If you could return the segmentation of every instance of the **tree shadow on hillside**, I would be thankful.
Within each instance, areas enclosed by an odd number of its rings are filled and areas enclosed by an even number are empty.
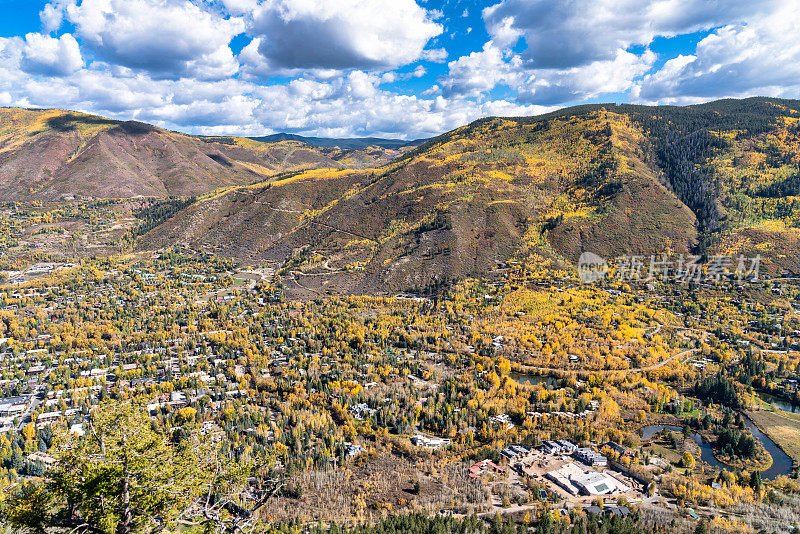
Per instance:
[[[69,113],[47,119],[47,125],[54,130],[61,132],[66,132],[75,130],[78,126],[83,125],[89,126],[96,125],[119,125],[120,121],[98,117]]]
[[[158,131],[158,128],[152,125],[136,121],[126,121],[118,123],[117,127],[109,132],[115,134],[120,133],[130,135],[143,135]]]

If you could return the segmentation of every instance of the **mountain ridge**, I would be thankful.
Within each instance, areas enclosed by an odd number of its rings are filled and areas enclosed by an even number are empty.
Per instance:
[[[0,115],[0,193],[11,188],[18,199],[51,197],[76,183],[107,183],[111,193],[133,196],[133,187],[150,188],[151,196],[199,197],[164,210],[165,219],[148,219],[147,227],[136,233],[137,247],[144,250],[183,245],[254,263],[268,262],[300,295],[416,290],[457,278],[488,275],[509,262],[543,262],[556,267],[571,266],[585,250],[609,259],[619,255],[696,254],[706,258],[721,254],[759,254],[771,273],[800,273],[800,202],[800,101],[763,98],[721,100],[692,106],[585,105],[530,117],[486,117],[411,147],[350,149],[315,147],[290,138],[269,143],[247,138],[186,136],[141,123],[116,121],[66,112],[52,112],[50,117]],[[7,170],[29,160],[45,168],[32,182],[9,183]]]
[[[658,211],[661,197],[672,207],[681,204],[641,162],[628,125],[621,118],[602,115],[585,122],[557,124],[545,130],[527,128],[519,130],[499,119],[480,124],[481,131],[414,157],[395,160],[379,171],[313,171],[215,198],[214,205],[196,204],[143,237],[148,247],[158,247],[180,242],[195,247],[211,246],[220,253],[256,260],[271,260],[282,266],[283,272],[300,286],[309,287],[320,281],[317,291],[326,291],[325,281],[349,292],[376,291],[385,286],[398,290],[428,285],[439,280],[488,272],[510,259],[539,255],[554,261],[574,261],[586,245],[611,254],[647,248],[638,244],[643,238],[630,239],[630,228],[643,230],[653,225],[642,212],[622,209],[633,202]],[[583,198],[572,207],[608,224],[592,223],[582,235],[572,235],[568,220],[543,231],[554,211],[553,204],[568,197]],[[688,251],[695,238],[693,214],[687,209],[670,209],[678,222],[662,230],[650,246],[663,243],[666,236],[677,250]],[[610,171],[613,143],[633,165],[631,172]],[[493,135],[508,152],[493,155]],[[622,186],[608,185],[617,174],[628,178]],[[600,207],[614,202],[622,194],[620,210]],[[544,231],[553,234],[549,243],[541,237]],[[520,146],[514,145],[527,135],[534,136]],[[590,192],[579,180],[593,181]]]
[[[59,109],[37,110],[18,108],[0,108],[0,196],[8,200],[54,199],[73,195],[102,198],[193,196],[221,188],[245,185],[282,173],[322,167],[337,168],[360,167],[380,165],[401,153],[402,149],[370,148],[346,150],[322,148],[291,140],[266,143],[239,137],[199,137],[172,131],[136,121],[123,121]]]
[[[791,256],[769,249],[768,242],[797,243],[800,212],[784,206],[784,199],[766,199],[760,191],[790,187],[800,159],[800,102],[757,98],[721,101],[690,107],[669,106],[587,105],[534,117],[481,119],[429,140],[378,169],[344,173],[312,171],[217,198],[217,206],[194,205],[144,236],[147,247],[183,243],[252,261],[273,260],[296,290],[357,292],[394,291],[425,287],[452,278],[486,275],[509,261],[542,261],[563,266],[573,264],[584,250],[609,258],[619,255],[761,253],[769,270],[799,272]],[[794,221],[775,234],[775,217],[789,209]]]

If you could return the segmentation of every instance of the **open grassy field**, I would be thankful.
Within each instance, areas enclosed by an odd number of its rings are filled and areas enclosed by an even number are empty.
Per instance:
[[[800,419],[797,418],[797,414],[786,413],[778,411],[769,411],[762,410],[758,411],[751,411],[747,414],[756,424],[760,428],[766,433],[788,454],[793,458],[795,462],[800,461]]]

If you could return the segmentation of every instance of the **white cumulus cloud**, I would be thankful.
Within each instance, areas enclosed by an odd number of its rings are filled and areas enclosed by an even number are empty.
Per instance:
[[[45,75],[62,76],[74,73],[82,67],[84,62],[81,54],[79,44],[71,34],[64,34],[57,38],[46,35],[34,33],[28,33],[25,38],[22,50],[21,68],[28,73]]]
[[[778,9],[763,16],[751,18],[746,24],[731,24],[718,29],[702,40],[692,55],[682,55],[667,61],[659,71],[646,76],[634,90],[633,95],[636,100],[654,103],[693,103],[715,98],[751,96],[772,96],[794,98],[800,97],[800,42],[795,36],[800,35],[800,11],[796,2],[787,1]]]
[[[649,50],[639,56],[619,49],[613,59],[595,61],[587,65],[565,69],[537,69],[534,75],[518,88],[518,99],[522,102],[532,102],[544,105],[551,105],[597,97],[601,94],[623,92],[634,87],[634,79],[646,73],[651,67],[656,58]]]
[[[266,0],[255,10],[249,32],[258,39],[256,47],[267,67],[261,66],[262,71],[325,69],[357,69],[366,70],[391,69],[414,62],[421,57],[428,41],[442,32],[442,26],[432,21],[429,13],[412,0],[393,0],[389,2],[377,2],[370,0]]]
[[[476,97],[492,89],[499,84],[515,87],[525,81],[526,74],[522,69],[522,63],[518,56],[505,57],[504,51],[489,40],[481,51],[475,52],[448,63],[449,74],[440,79],[440,85],[446,95],[458,95]]]
[[[510,46],[523,37],[527,46],[520,56],[530,67],[563,69],[615,58],[619,49],[625,50],[634,45],[649,45],[657,35],[668,37],[714,27],[741,20],[776,5],[779,0],[764,0],[757,2],[749,0],[607,0],[504,0],[498,4],[485,8],[482,14],[488,31],[498,45]]]
[[[238,65],[229,46],[231,39],[244,30],[244,22],[238,18],[224,18],[205,9],[203,5],[185,0],[83,0],[79,2],[59,4],[65,19],[75,25],[75,33],[84,45],[93,51],[99,59],[121,66],[146,71],[155,76],[169,78],[192,76],[204,79],[220,79],[237,73]],[[48,14],[47,19],[57,20],[54,14]]]
[[[473,97],[484,95],[499,85],[506,85],[516,92],[518,102],[545,105],[563,104],[595,98],[605,93],[634,92],[638,98],[655,98],[658,86],[669,92],[667,84],[676,64],[668,65],[661,78],[649,73],[659,58],[648,48],[657,37],[667,38],[721,27],[720,36],[729,27],[758,31],[753,27],[764,14],[778,13],[786,6],[794,4],[794,11],[799,12],[796,0],[764,0],[758,3],[747,0],[597,0],[503,0],[484,9],[482,14],[490,39],[481,51],[474,52],[449,63],[449,73],[438,80],[445,94]],[[690,87],[688,75],[682,88],[677,85],[670,88],[680,94]],[[796,28],[787,28],[784,20],[784,37],[796,33]],[[701,56],[700,48],[710,48],[710,42],[704,41],[698,48],[697,58]],[[747,46],[759,47],[755,39]],[[643,76],[648,76],[647,81],[640,83]],[[790,50],[794,43],[785,43]]]

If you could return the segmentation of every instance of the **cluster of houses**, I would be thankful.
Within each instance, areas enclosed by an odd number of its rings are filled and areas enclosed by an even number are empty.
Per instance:
[[[630,515],[630,510],[627,506],[617,505],[606,505],[602,508],[596,505],[589,505],[584,507],[584,511],[587,513],[591,513],[597,515],[608,515],[626,517]]]
[[[587,447],[581,447],[568,440],[551,440],[543,443],[540,448],[546,454],[554,455],[571,456],[584,466],[576,462],[570,462],[546,473],[546,478],[572,495],[602,496],[628,492],[631,488],[618,478],[604,471],[598,471],[594,468],[602,468],[608,466],[608,458],[603,454]],[[598,449],[612,451],[620,455],[632,455],[634,451],[613,441],[609,441],[601,445]],[[627,515],[627,510],[621,510],[619,515]]]
[[[507,414],[503,413],[492,417],[490,417],[490,423],[495,427],[509,429],[513,428],[516,425],[511,421],[511,417]]]
[[[159,396],[156,402],[150,403],[146,406],[150,415],[153,415],[166,406],[170,406],[174,410],[180,409],[189,405],[189,400],[184,392],[179,391],[175,391],[168,394],[163,394]]]
[[[81,408],[71,408],[69,409],[46,412],[39,415],[36,421],[37,428],[41,428],[45,426],[50,425],[55,422],[61,420],[62,417],[69,417],[77,415],[81,413]]]
[[[607,457],[589,448],[577,448],[573,454],[575,458],[589,466],[598,467],[604,467],[608,465],[608,461]]]
[[[552,417],[571,420],[587,418],[592,416],[594,411],[599,408],[599,401],[595,400],[591,400],[587,409],[580,412],[566,412],[562,411],[544,412],[532,412],[534,411],[527,412],[527,416],[533,418],[548,417]],[[583,385],[583,382],[579,382],[575,385],[579,386]]]
[[[554,455],[560,454],[571,455],[578,447],[573,443],[567,440],[549,440],[542,443],[540,448],[544,453]]]
[[[4,418],[13,417],[27,411],[31,404],[31,395],[19,395],[21,396],[16,396],[0,399],[0,417]]]
[[[490,459],[485,459],[472,465],[468,470],[468,475],[472,478],[477,478],[484,474],[501,475],[505,474],[506,470],[505,468],[498,465]]]
[[[500,451],[500,455],[507,459],[510,463],[513,462],[517,462],[523,459],[529,455],[531,451],[527,447],[519,445],[511,445],[504,448]]]
[[[607,466],[608,460],[606,456],[589,448],[580,447],[568,440],[550,440],[543,443],[540,448],[544,453],[554,455],[564,455],[573,456],[585,464],[590,466],[603,467]]]
[[[361,403],[353,405],[350,409],[351,414],[355,418],[359,420],[363,420],[365,416],[370,416],[375,414],[377,410],[369,407],[366,403]]]
[[[490,459],[485,459],[472,465],[468,470],[469,477],[477,478],[484,474],[497,475],[504,475],[506,472],[506,468],[498,465]],[[510,445],[500,450],[500,456],[511,464],[517,463],[529,456],[531,452],[529,448],[519,445]]]
[[[542,452],[548,455],[573,457],[576,461],[571,461],[547,472],[544,476],[572,496],[603,496],[628,492],[631,488],[618,478],[609,473],[596,470],[595,468],[607,466],[608,461],[606,456],[589,448],[579,446],[571,441],[561,439],[559,440],[549,440],[542,443],[539,448]],[[513,466],[516,471],[524,473],[524,462],[531,457],[533,450],[521,445],[509,445],[500,451],[501,458]],[[469,477],[478,478],[485,474],[503,476],[506,472],[506,468],[489,459],[472,464],[468,471]],[[601,451],[607,448],[621,454],[633,454],[630,450],[614,442],[607,442],[600,446]],[[621,515],[627,515],[625,510],[621,510]]]
[[[71,263],[58,264],[56,263],[38,263],[31,265],[24,271],[8,271],[8,283],[12,285],[18,285],[36,277],[52,273],[52,272],[75,267],[75,264]],[[36,243],[37,247],[45,245],[42,243]]]

